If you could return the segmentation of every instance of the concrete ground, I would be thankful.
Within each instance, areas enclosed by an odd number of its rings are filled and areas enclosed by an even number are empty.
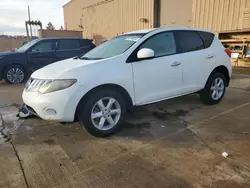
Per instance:
[[[33,188],[56,187],[61,188],[65,187],[122,188],[134,187],[149,188],[153,187],[158,188],[249,188],[250,184],[250,83],[250,77],[236,75],[233,79],[223,101],[215,106],[207,106],[202,104],[197,95],[191,95],[172,100],[135,109],[134,113],[127,116],[123,130],[115,135],[104,139],[91,137],[77,124],[62,125],[58,123],[44,121],[36,118],[31,118],[24,121],[14,117],[17,110],[16,106],[21,103],[21,92],[24,85],[13,86],[0,83],[0,113],[3,121],[1,126],[0,143],[0,160],[1,164],[0,177],[0,187],[26,187]],[[230,155],[226,158],[222,156],[223,151]]]

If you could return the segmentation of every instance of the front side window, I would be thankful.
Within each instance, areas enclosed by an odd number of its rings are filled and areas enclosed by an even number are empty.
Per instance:
[[[17,49],[17,52],[25,52],[27,50],[39,41],[39,39],[35,39],[29,42]]]
[[[204,49],[204,45],[202,40],[200,36],[199,36],[197,32],[193,31],[177,31],[178,40],[183,53],[188,52]]]
[[[98,46],[83,56],[81,59],[86,59],[90,60],[99,59],[103,59],[113,57],[121,54],[128,50],[128,49],[138,41],[145,35],[143,34],[126,34],[128,35],[123,35],[115,38],[104,43]]]
[[[159,57],[169,55],[175,54],[176,52],[176,47],[175,38],[173,32],[165,32],[156,35],[150,38],[140,46],[140,49],[144,48],[148,48],[154,51],[155,53],[155,57]]]
[[[66,40],[59,40],[58,42],[57,49],[60,50],[70,50],[79,49],[80,47],[79,41],[77,40],[68,40],[64,39]]]
[[[43,41],[39,42],[36,46],[33,47],[35,48],[32,48],[33,53],[34,51],[39,52],[48,52],[53,51],[53,41]]]

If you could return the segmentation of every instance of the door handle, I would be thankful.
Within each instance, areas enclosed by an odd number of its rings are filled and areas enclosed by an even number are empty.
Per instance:
[[[208,55],[207,58],[210,59],[214,57],[214,55]]]
[[[181,65],[181,62],[175,61],[177,62],[174,62],[171,66],[171,67],[175,67]]]

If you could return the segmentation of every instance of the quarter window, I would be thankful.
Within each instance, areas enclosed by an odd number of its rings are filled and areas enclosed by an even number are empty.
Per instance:
[[[60,40],[58,44],[58,50],[70,50],[79,49],[80,47],[79,41],[77,40]]]
[[[198,32],[204,42],[205,48],[209,48],[211,45],[214,39],[215,35],[213,33],[203,32]]]
[[[155,57],[159,57],[169,55],[175,54],[176,52],[176,45],[174,36],[173,32],[164,32],[151,37],[145,42],[141,45],[140,49],[144,48],[148,48],[153,50],[155,53]]]
[[[204,44],[201,38],[198,34],[197,32],[191,31],[178,31],[177,33],[178,37],[178,41],[179,41],[182,52],[188,52],[195,51],[199,50],[204,49]]]

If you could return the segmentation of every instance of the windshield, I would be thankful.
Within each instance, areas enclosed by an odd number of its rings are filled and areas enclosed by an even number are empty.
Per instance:
[[[36,43],[38,43],[36,42],[40,39],[35,39],[29,42],[17,49],[17,52],[24,52]]]
[[[100,45],[89,52],[82,57],[81,59],[94,60],[99,59],[103,59],[113,57],[119,55],[123,53],[127,50],[134,44],[144,36],[144,34],[129,34],[127,35],[123,35],[115,38]]]

